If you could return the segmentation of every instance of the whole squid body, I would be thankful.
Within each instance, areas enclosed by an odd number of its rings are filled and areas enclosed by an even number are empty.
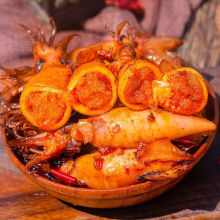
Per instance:
[[[117,151],[101,156],[98,152],[81,156],[80,156],[74,160],[71,159],[62,165],[58,170],[75,178],[80,181],[83,181],[89,188],[98,189],[109,189],[127,186],[148,180],[162,180],[175,178],[190,169],[194,162],[193,156],[186,152],[180,150],[167,139],[162,139],[146,144],[141,143],[137,149],[127,149],[123,151]]]
[[[86,143],[90,143],[96,147],[101,147],[106,146],[126,148],[136,148],[139,143],[142,142],[148,143],[154,140],[165,138],[173,140],[186,136],[206,131],[211,131],[216,129],[216,124],[204,118],[200,118],[195,116],[190,116],[175,114],[161,109],[155,110],[133,111],[126,107],[119,107],[121,108],[116,108],[102,115],[79,120],[77,124],[75,124],[71,132],[71,136],[76,140]]]
[[[190,135],[206,131],[211,131],[216,129],[216,124],[204,118],[200,118],[195,116],[182,115],[169,112],[165,110],[159,109],[155,111],[149,110],[137,111],[131,110],[126,107],[119,107],[121,108],[116,108],[108,112],[101,115],[79,120],[78,123],[72,124],[55,131],[45,132],[39,135],[10,141],[9,145],[16,146],[24,146],[29,147],[36,146],[43,146],[44,150],[35,159],[30,161],[26,166],[29,168],[40,162],[46,161],[57,157],[68,148],[68,144],[72,143],[74,145],[80,146],[84,143],[85,144],[89,143],[99,148],[109,146],[113,148],[137,148],[140,143],[149,143],[154,140],[165,139],[173,140]]]
[[[52,24],[52,32],[48,41],[42,31],[33,32],[28,28],[23,25],[20,25],[34,38],[35,42],[33,49],[33,54],[35,62],[35,74],[25,83],[20,99],[20,107],[23,114],[29,122],[30,122],[35,126],[45,130],[55,130],[60,128],[67,122],[70,117],[72,109],[66,92],[69,81],[73,73],[73,70],[71,66],[66,63],[66,52],[67,46],[70,41],[75,35],[70,35],[65,38],[56,45],[54,43],[56,32],[56,27],[53,20],[51,20]]]

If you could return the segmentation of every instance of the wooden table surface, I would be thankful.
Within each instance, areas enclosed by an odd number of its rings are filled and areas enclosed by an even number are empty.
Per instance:
[[[177,218],[188,219],[188,217],[196,219],[220,219],[220,132],[219,130],[211,147],[205,156],[183,181],[170,191],[159,197],[148,202],[128,208],[112,209],[97,209],[78,207],[65,203],[49,195],[39,187],[24,176],[12,163],[7,155],[2,143],[0,143],[0,220],[11,219],[26,219],[30,220],[47,219],[51,220],[60,219],[148,219],[152,218],[161,219],[173,219]],[[220,37],[215,28],[213,17],[214,10],[216,6],[220,1],[218,0],[214,0],[204,3],[193,17],[193,22],[190,29],[185,36],[185,45],[177,52],[188,61],[199,67],[210,66],[215,66],[218,62],[217,57],[214,62],[210,57],[214,56],[213,54],[219,55],[213,48],[214,45],[220,45]],[[211,35],[212,42],[209,37],[205,36],[200,40],[195,40],[196,35],[205,34],[199,30],[202,28],[213,33]],[[205,53],[201,56],[195,57],[196,50],[194,48],[199,48],[198,44],[205,49],[200,49],[200,53]],[[187,53],[194,44],[196,44],[192,49],[191,54]]]

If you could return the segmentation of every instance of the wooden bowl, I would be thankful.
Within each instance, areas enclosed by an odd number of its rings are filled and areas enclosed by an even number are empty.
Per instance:
[[[129,186],[115,189],[103,190],[99,190],[84,188],[79,188],[61,184],[52,181],[38,175],[28,172],[25,167],[18,159],[11,150],[7,142],[6,134],[4,128],[2,128],[2,134],[5,147],[10,157],[13,162],[25,175],[36,183],[40,186],[46,191],[50,194],[62,200],[72,204],[81,206],[97,208],[117,208],[129,206],[138,204],[147,201],[156,197],[165,192],[173,187],[184,178],[189,171],[175,179],[170,180],[156,181],[154,182],[150,181]],[[205,110],[205,114],[208,119],[218,124],[219,115],[218,104],[215,94],[211,87],[207,82],[209,90],[209,98],[208,103]],[[214,138],[216,132],[212,132],[194,154],[193,156],[195,160],[192,167],[200,160],[207,151],[211,144]]]

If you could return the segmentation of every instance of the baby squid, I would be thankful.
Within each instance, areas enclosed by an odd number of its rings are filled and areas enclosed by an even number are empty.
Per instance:
[[[69,161],[63,164],[58,170],[73,177],[80,181],[83,181],[89,188],[96,189],[110,189],[128,186],[134,184],[136,184],[148,180],[160,180],[172,178],[175,178],[190,169],[193,162],[193,158],[190,154],[180,150],[167,139],[158,140],[148,144],[140,143],[139,150],[135,149],[129,149],[125,150],[119,154],[117,151],[104,156],[102,156],[98,153],[94,153],[80,156],[73,162]]]
[[[71,76],[73,72],[72,67],[65,62],[67,45],[74,35],[69,36],[56,45],[54,45],[54,41],[56,33],[56,28],[53,21],[53,28],[51,36],[47,42],[44,34],[40,31],[36,33],[23,26],[34,39],[36,41],[33,47],[33,51],[36,69],[37,74],[28,81],[21,95],[20,100],[21,111],[30,123],[37,127],[46,130],[55,130],[61,127],[69,120],[72,110],[66,90]]]
[[[75,153],[80,153],[81,144],[71,138],[69,130],[71,126],[69,128],[68,126],[54,132],[46,132],[36,135],[37,136],[27,137],[21,138],[17,140],[13,140],[9,141],[9,144],[14,147],[24,146],[30,149],[31,152],[36,154],[36,156],[26,164],[26,169],[29,170],[35,165],[39,163],[42,163],[52,159],[58,158],[63,152],[68,151],[69,155],[71,153],[72,157]],[[42,147],[43,145],[43,150],[40,150],[36,149],[36,145]]]
[[[165,110],[159,109],[155,111],[151,110],[134,111],[126,107],[119,107],[121,108],[116,108],[102,115],[79,120],[77,124],[76,123],[71,131],[71,135],[73,139],[86,143],[90,143],[96,147],[103,147],[108,146],[126,148],[136,148],[139,142],[149,143],[153,140],[168,138],[169,140],[173,140],[190,135],[206,131],[211,131],[216,129],[216,124],[204,118],[200,118],[195,116],[189,116],[171,113]]]
[[[206,119],[193,116],[179,115],[163,110],[151,111],[153,110],[135,111],[131,110],[125,107],[121,107],[110,111],[99,116],[91,117],[87,119],[82,119],[75,123],[64,127],[56,131],[45,132],[36,136],[22,138],[10,141],[10,145],[15,146],[25,146],[29,148],[35,146],[43,146],[44,150],[40,152],[40,155],[33,160],[29,162],[28,167],[29,168],[37,163],[53,159],[59,156],[71,146],[73,151],[80,152],[80,145],[89,143],[98,148],[109,146],[112,148],[118,148],[125,149],[134,148],[136,149],[141,142],[148,144],[153,140],[164,139],[175,140],[182,137],[206,131],[211,131],[216,129],[216,125],[212,122]]]

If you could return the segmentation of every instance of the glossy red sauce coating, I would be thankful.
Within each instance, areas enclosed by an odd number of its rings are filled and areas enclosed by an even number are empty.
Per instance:
[[[104,156],[109,154],[115,151],[117,149],[109,146],[103,146],[105,147],[100,147],[98,151],[101,156]]]
[[[116,78],[118,76],[118,72],[119,72],[121,67],[122,67],[124,63],[120,60],[115,60],[117,61],[113,61],[108,67],[108,68],[114,75]]]
[[[86,63],[96,60],[98,56],[96,52],[96,49],[91,47],[92,48],[85,48],[84,50],[80,51],[76,58],[74,66],[75,65],[77,67]]]
[[[133,73],[135,73],[131,76],[130,76],[127,82],[127,84],[124,91],[124,95],[127,101],[128,101],[133,104],[142,104],[146,106],[148,106],[150,101],[152,100],[152,81],[156,79],[156,77],[152,70],[151,70],[147,67],[143,67],[139,69],[134,69]]]
[[[36,122],[42,126],[46,126],[53,125],[57,124],[63,117],[66,109],[66,104],[58,94],[49,92],[45,92],[35,91],[27,95],[26,102],[26,107],[31,114],[34,118]]]
[[[75,98],[75,100],[91,109],[100,109],[107,105],[111,100],[112,96],[112,89],[110,81],[106,76],[100,73],[95,72],[91,72],[86,74],[82,77],[79,80],[76,86],[73,91],[73,94]]]

